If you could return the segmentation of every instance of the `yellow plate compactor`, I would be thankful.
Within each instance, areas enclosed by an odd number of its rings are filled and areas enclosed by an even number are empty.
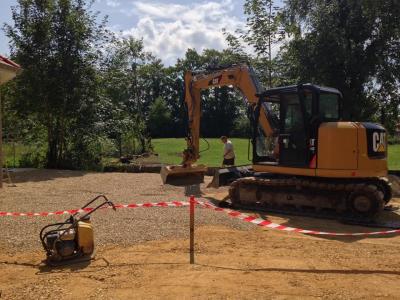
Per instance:
[[[104,195],[100,195],[87,203],[77,212],[69,217],[65,222],[51,224],[43,227],[40,233],[40,239],[46,254],[46,264],[52,266],[57,266],[91,260],[94,255],[94,237],[93,228],[90,219],[90,215],[97,210],[106,206],[110,206],[115,210],[114,204],[110,201]],[[93,208],[89,208],[89,205],[99,200],[102,200],[100,204]],[[82,212],[87,212],[81,215]]]

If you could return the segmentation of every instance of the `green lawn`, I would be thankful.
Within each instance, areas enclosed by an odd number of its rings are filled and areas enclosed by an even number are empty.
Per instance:
[[[400,170],[400,145],[389,145],[388,153],[389,163],[389,169],[392,170]]]
[[[164,163],[177,164],[181,162],[181,151],[185,148],[186,144],[183,138],[176,139],[174,138],[169,138],[167,139],[153,139],[152,142],[155,150],[159,155],[159,160]],[[212,139],[211,138],[206,140],[210,143],[210,149],[200,154],[201,158],[199,162],[210,166],[220,166],[222,162],[222,157],[223,145],[220,140],[216,138]],[[250,164],[248,157],[248,139],[232,138],[236,154],[236,164],[241,165]],[[394,170],[400,170],[400,145],[390,145],[388,154],[389,158],[389,169]],[[4,153],[9,167],[13,167],[14,163],[13,146],[4,143]],[[23,153],[27,153],[33,150],[30,147],[22,145],[16,145],[15,158],[16,167],[19,167],[19,161]],[[207,149],[207,144],[201,139],[201,149]]]
[[[181,162],[180,155],[186,144],[183,138],[179,139],[169,138],[167,139],[153,139],[152,142],[155,150],[159,155],[160,161],[164,163],[177,164]],[[221,166],[222,158],[223,145],[219,139],[215,138],[211,138],[206,140],[210,143],[210,149],[200,154],[201,158],[199,162],[211,166]],[[248,157],[248,139],[232,138],[232,141],[234,145],[236,156],[236,165],[250,164]],[[389,145],[389,169],[394,170],[400,170],[400,145]],[[201,139],[200,149],[207,149],[207,144],[202,140]]]
[[[19,144],[15,144],[15,149],[12,144],[3,143],[3,151],[6,162],[8,167],[19,167],[20,165],[20,160],[23,154],[28,153],[31,149],[27,146]]]
[[[164,163],[179,164],[182,160],[181,156],[182,150],[186,148],[186,143],[184,139],[166,138],[168,139],[153,139],[152,142],[155,152],[159,154],[160,161]],[[222,162],[223,145],[219,138],[211,138],[207,139],[210,145],[210,149],[200,154],[201,157],[198,163],[202,163],[211,166],[221,166]],[[236,155],[236,159],[235,163],[238,165],[250,164],[247,153],[248,153],[248,139],[242,139],[232,138],[231,140],[234,145]],[[205,150],[207,147],[207,143],[203,140],[200,141],[200,150]]]

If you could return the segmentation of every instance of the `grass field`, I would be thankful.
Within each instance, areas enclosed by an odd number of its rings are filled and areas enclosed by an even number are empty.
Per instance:
[[[186,148],[186,143],[184,139],[166,138],[168,139],[153,139],[152,142],[155,152],[159,154],[159,158],[161,162],[175,164],[180,163],[182,160],[181,156],[182,150]],[[218,138],[209,138],[207,140],[210,146],[209,150],[205,151],[200,154],[201,156],[199,163],[207,164],[209,166],[220,166],[222,162],[223,144]],[[236,155],[236,159],[235,163],[238,165],[249,164],[248,155],[248,139],[232,138],[231,141],[233,142]],[[200,141],[200,149],[203,150],[207,149],[207,143],[203,140]]]
[[[181,151],[185,148],[186,144],[183,138],[176,139],[174,138],[168,138],[166,139],[153,139],[152,142],[155,150],[159,155],[159,160],[164,163],[177,164],[181,162]],[[222,157],[223,145],[219,139],[211,139],[207,139],[210,145],[210,149],[200,154],[201,158],[199,162],[210,166],[220,166],[222,162]],[[236,164],[241,165],[250,164],[248,157],[248,139],[232,138],[236,154]],[[390,145],[388,154],[389,158],[389,169],[394,170],[400,170],[400,145]],[[14,155],[13,146],[4,143],[4,153],[8,167],[14,167]],[[29,147],[21,145],[17,145],[15,149],[15,167],[20,167],[20,160],[23,154],[33,150]],[[207,149],[207,143],[202,139],[200,145],[202,150]]]
[[[185,143],[184,139],[179,139],[170,138],[166,139],[153,139],[152,142],[155,150],[159,155],[160,162],[176,164],[181,162],[180,154],[185,147]],[[207,164],[209,166],[221,166],[222,158],[223,145],[219,139],[214,139],[210,138],[206,140],[210,143],[210,149],[200,154],[201,156],[199,163]],[[250,164],[248,157],[248,139],[232,138],[232,141],[234,145],[236,156],[236,165]],[[390,145],[388,154],[389,160],[389,169],[394,170],[400,170],[400,145]],[[201,149],[207,149],[207,143],[202,140],[200,146]]]
[[[389,161],[389,169],[392,170],[400,170],[400,145],[391,145],[390,144],[388,153]]]
[[[3,145],[3,151],[5,159],[5,162],[8,167],[23,167],[25,166],[20,166],[20,161],[23,155],[26,153],[30,152],[32,149],[29,147],[24,145],[18,144],[15,145],[15,148],[12,144],[8,144],[6,143],[4,144]]]

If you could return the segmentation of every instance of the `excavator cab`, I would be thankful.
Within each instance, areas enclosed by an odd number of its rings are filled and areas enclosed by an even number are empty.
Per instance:
[[[342,94],[336,89],[309,84],[303,84],[270,89],[258,94],[259,100],[250,119],[253,131],[252,142],[252,157],[253,167],[259,169],[277,167],[283,167],[301,169],[315,168],[318,128],[323,122],[336,122],[342,119]],[[212,181],[209,186],[216,187],[228,185],[235,180],[248,175],[250,171],[245,167],[232,167],[217,170]],[[273,135],[266,130],[265,119],[273,130]]]
[[[265,163],[293,167],[308,167],[310,164],[315,154],[318,131],[319,125],[324,122],[338,122],[341,118],[342,95],[338,90],[309,84],[304,85],[292,86],[271,89],[266,91],[260,95],[260,99],[259,106],[268,106],[264,110],[274,114],[275,120],[269,122],[274,124],[276,132],[273,137],[268,135],[259,124],[261,110],[255,109],[253,128],[254,135],[252,140],[253,148],[253,164]]]

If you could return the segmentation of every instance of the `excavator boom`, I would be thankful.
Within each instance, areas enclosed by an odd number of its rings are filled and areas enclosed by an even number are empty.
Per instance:
[[[195,163],[200,157],[199,153],[201,106],[201,91],[207,89],[215,87],[230,86],[237,88],[245,98],[250,106],[255,109],[259,101],[259,96],[264,90],[260,84],[252,68],[246,64],[238,64],[222,68],[217,68],[200,71],[187,71],[184,76],[185,94],[185,104],[187,108],[188,116],[188,136],[186,137],[187,147],[182,154],[183,160],[181,165],[167,166],[163,167],[161,171],[161,176],[164,184],[181,185],[190,185],[204,182],[204,175],[207,170],[206,166],[202,165],[195,165]],[[259,121],[262,128],[266,135],[271,136],[277,131],[273,126],[272,114],[266,106],[262,106]]]

